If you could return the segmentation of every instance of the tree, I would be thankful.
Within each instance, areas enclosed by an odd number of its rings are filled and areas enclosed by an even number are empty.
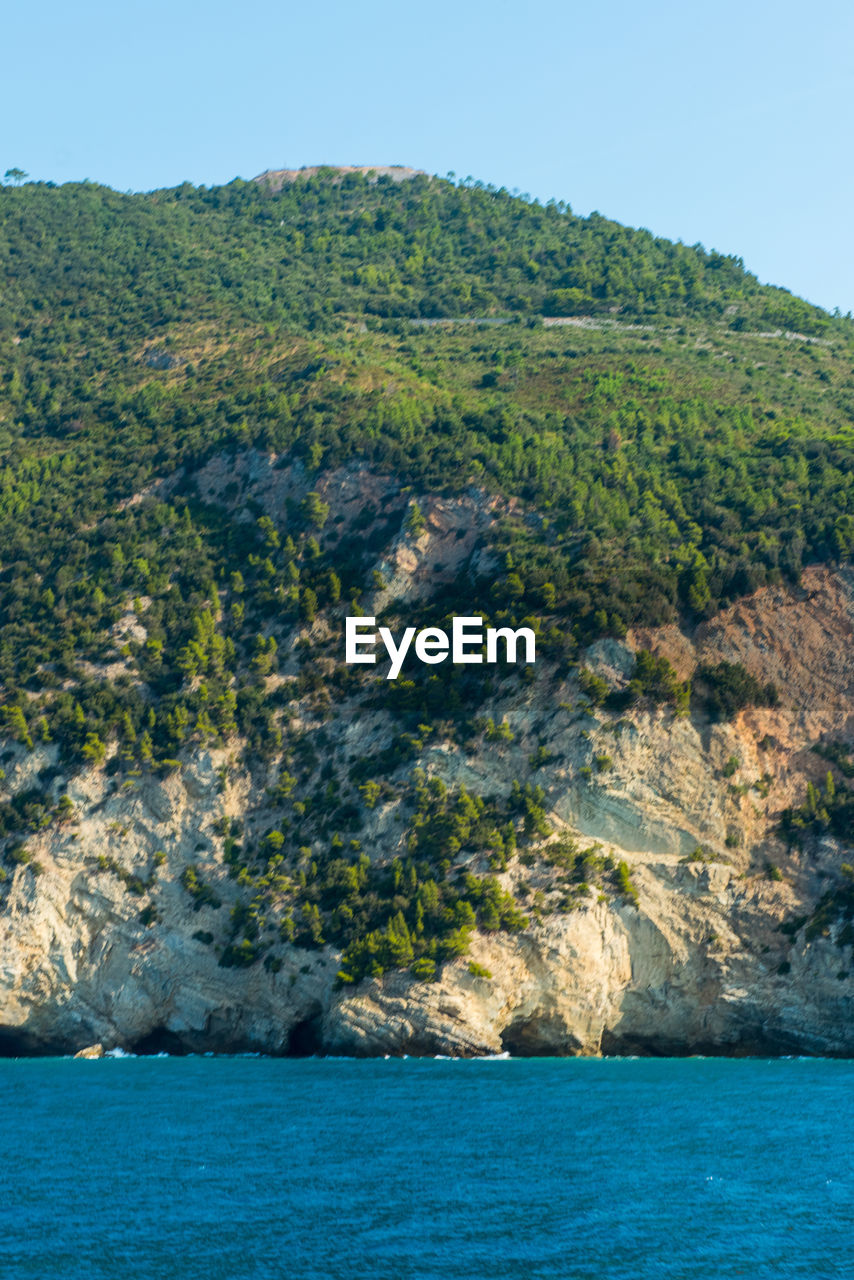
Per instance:
[[[102,763],[106,754],[106,748],[104,744],[96,733],[92,732],[87,735],[85,743],[81,750],[82,757],[94,765],[98,765]]]
[[[302,590],[300,601],[302,614],[305,621],[311,623],[314,621],[317,613],[318,602],[316,593],[312,588],[307,587]]]
[[[321,530],[329,517],[330,506],[322,500],[317,492],[311,491],[306,497],[301,505],[303,518],[311,525]]]
[[[29,750],[33,750],[33,741],[23,712],[20,706],[16,704],[2,708],[3,727],[10,733],[13,738],[20,742]]]
[[[408,509],[404,524],[405,530],[411,537],[416,537],[424,530],[426,523],[425,518],[417,501],[413,499]]]
[[[711,599],[711,595],[704,569],[698,562],[693,567],[687,590],[688,604],[695,613],[702,614],[707,610]]]
[[[13,185],[17,186],[24,182],[29,175],[23,170],[17,167],[13,167],[6,170],[4,177],[4,182],[11,182]]]

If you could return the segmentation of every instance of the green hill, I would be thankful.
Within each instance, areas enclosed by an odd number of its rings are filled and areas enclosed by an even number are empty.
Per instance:
[[[425,724],[463,740],[476,731],[484,681],[423,671],[393,687],[342,666],[341,619],[382,592],[376,554],[403,525],[415,537],[429,495],[475,495],[483,510],[495,502],[471,552],[413,619],[387,600],[386,618],[438,623],[455,610],[536,628],[544,657],[564,667],[596,636],[623,636],[630,625],[696,621],[764,584],[795,582],[807,562],[837,563],[854,548],[854,326],[778,289],[760,286],[739,260],[491,189],[418,176],[403,182],[324,170],[274,190],[263,182],[125,195],[88,183],[0,190],[0,511],[0,676],[6,733],[20,743],[57,742],[65,767],[101,763],[129,782],[142,771],[178,769],[187,751],[235,739],[249,768],[282,767],[270,804],[290,813],[297,778],[315,776],[324,743],[292,728],[286,703],[295,691],[321,714],[329,703],[357,697],[394,713],[399,735],[352,770],[350,794],[333,789],[299,814],[256,850],[263,866],[347,828],[368,782],[421,755]],[[414,783],[420,845],[438,867],[449,839],[495,850],[508,823],[531,835],[543,824],[535,789],[469,810]],[[353,522],[324,495],[328,476],[357,463],[387,484]],[[62,820],[37,788],[2,805],[0,825],[10,850],[39,825]],[[476,888],[447,904],[446,936],[467,925],[468,911],[517,927],[513,904]],[[263,455],[303,478],[272,508],[253,486],[246,459]],[[387,908],[366,911],[359,929],[339,927],[359,973],[371,967],[357,946]],[[401,927],[383,942],[391,958],[410,955]],[[284,653],[296,664],[281,692],[270,683]],[[217,488],[199,482],[214,463],[234,476]]]
[[[173,508],[167,537],[152,537],[149,506],[119,513],[115,506],[159,478],[219,451],[255,447],[301,456],[315,471],[358,457],[422,490],[458,490],[473,482],[519,500],[538,516],[512,519],[500,537],[513,558],[515,609],[543,611],[545,600],[587,635],[602,608],[620,625],[702,611],[811,562],[847,556],[854,541],[851,492],[854,328],[777,289],[760,287],[737,260],[668,242],[595,216],[580,220],[559,205],[540,207],[497,191],[420,177],[402,183],[322,172],[273,193],[253,182],[125,196],[95,185],[32,185],[0,192],[0,260],[2,267],[0,429],[4,529],[2,679],[13,684],[29,677],[38,662],[90,650],[121,593],[171,574],[186,520],[201,543],[185,592],[243,567],[248,547],[225,548],[215,512]],[[149,573],[116,572],[109,557],[120,544],[126,564],[146,558]],[[577,313],[590,320],[544,328],[542,318]],[[348,561],[346,593],[363,585]],[[467,321],[458,325],[412,324],[428,318]]]

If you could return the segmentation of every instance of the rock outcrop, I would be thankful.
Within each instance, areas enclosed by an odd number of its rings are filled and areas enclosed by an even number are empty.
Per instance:
[[[780,809],[802,797],[807,780],[823,777],[828,763],[810,750],[823,735],[851,735],[854,700],[854,586],[851,573],[814,570],[797,591],[763,590],[689,635],[669,629],[594,645],[586,663],[617,680],[632,667],[631,646],[655,647],[689,676],[697,662],[736,658],[756,674],[780,681],[779,706],[741,711],[732,723],[717,725],[652,709],[628,711],[619,722],[591,709],[579,720],[575,676],[545,667],[501,703],[514,739],[478,755],[438,742],[424,758],[428,772],[481,791],[506,789],[538,742],[550,758],[537,773],[554,827],[576,832],[628,866],[638,901],[590,887],[567,913],[554,909],[549,867],[515,870],[530,877],[531,925],[522,934],[476,933],[471,956],[447,963],[435,982],[420,982],[404,971],[343,988],[335,982],[340,958],[333,948],[282,947],[280,967],[225,968],[214,942],[235,892],[225,873],[214,823],[222,813],[251,818],[258,783],[236,765],[229,750],[199,752],[178,772],[117,782],[103,767],[66,777],[52,746],[8,748],[4,787],[13,794],[50,773],[55,797],[67,793],[74,805],[69,819],[27,840],[28,855],[5,883],[0,928],[0,1044],[6,1053],[76,1052],[94,1044],[138,1051],[263,1051],[273,1053],[393,1054],[808,1053],[848,1055],[854,1052],[852,952],[836,924],[813,932],[804,927],[838,872],[844,854],[829,837],[807,854],[785,848],[775,833]],[[362,839],[365,849],[394,850],[394,806],[377,806]],[[189,900],[181,875],[190,864],[203,867],[222,898],[221,906]],[[382,741],[382,714],[357,729],[365,741]],[[441,532],[428,526],[415,559]],[[340,736],[356,732],[340,707]],[[457,522],[459,510],[429,515]],[[607,771],[589,768],[607,753]]]
[[[369,182],[374,183],[380,178],[389,178],[395,182],[405,181],[418,176],[425,176],[425,171],[399,165],[360,166],[346,165],[331,165],[329,166],[305,166],[299,169],[268,170],[256,177],[254,181],[274,192],[278,191],[287,183],[313,178],[321,174],[328,175],[333,182],[340,181],[349,174],[357,174],[366,176]]]

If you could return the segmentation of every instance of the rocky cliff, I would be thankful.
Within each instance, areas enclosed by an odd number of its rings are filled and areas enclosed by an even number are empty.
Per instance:
[[[223,856],[223,818],[260,832],[273,769],[251,772],[241,761],[238,742],[188,753],[178,769],[123,778],[106,760],[81,772],[65,767],[53,745],[6,744],[4,799],[25,793],[37,781],[68,801],[63,819],[31,836],[4,883],[0,925],[0,1025],[5,1052],[73,1052],[93,1043],[130,1050],[359,1054],[851,1054],[854,1050],[854,959],[844,915],[825,908],[839,885],[845,850],[830,834],[791,846],[778,836],[780,815],[827,775],[828,763],[814,748],[854,734],[854,575],[848,570],[813,569],[798,588],[763,589],[693,630],[671,627],[598,642],[581,655],[581,666],[616,689],[625,684],[640,648],[665,656],[684,680],[702,663],[730,661],[779,688],[777,706],[742,710],[726,723],[640,701],[614,714],[583,695],[577,667],[543,658],[533,679],[500,681],[482,709],[507,731],[486,746],[431,739],[419,762],[426,775],[482,795],[503,791],[533,768],[551,831],[511,857],[498,878],[527,912],[528,927],[517,933],[477,930],[468,955],[445,962],[432,982],[402,971],[341,985],[339,949],[275,941],[271,964],[223,965],[224,924],[242,889]],[[478,553],[478,531],[494,510],[475,493],[465,498],[425,500],[426,528],[409,536],[401,529],[378,548],[377,610],[391,597],[411,599]],[[332,771],[356,754],[381,750],[393,730],[389,711],[340,703],[316,720],[296,689],[288,710],[303,732],[333,743]],[[282,504],[301,479],[253,454],[230,470],[211,463],[198,482],[206,497],[248,476],[261,504]],[[381,478],[350,469],[326,476],[320,491],[347,520],[363,509],[368,490],[402,521],[408,498],[388,491]],[[558,865],[541,854],[567,832],[596,859],[628,869],[621,892],[605,881],[567,885]],[[392,859],[404,840],[401,806],[392,794],[365,811],[359,841],[372,860]],[[336,640],[318,620],[312,638],[334,655]],[[208,896],[188,893],[188,867],[212,888]],[[286,660],[269,685],[289,679]]]

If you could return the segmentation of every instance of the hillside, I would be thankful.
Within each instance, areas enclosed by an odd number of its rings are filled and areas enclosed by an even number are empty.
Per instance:
[[[94,1039],[130,1047],[337,1049],[354,1052],[677,1050],[851,1052],[844,1014],[852,980],[851,796],[854,674],[850,666],[854,529],[854,324],[757,282],[738,260],[492,190],[407,172],[322,169],[264,174],[255,182],[124,195],[90,184],[0,189],[0,505],[0,696],[6,740],[0,810],[3,969],[0,1023],[8,1048],[75,1049]],[[406,667],[399,681],[343,662],[343,617],[363,611],[392,626],[447,624],[454,612],[536,630],[535,667]]]

